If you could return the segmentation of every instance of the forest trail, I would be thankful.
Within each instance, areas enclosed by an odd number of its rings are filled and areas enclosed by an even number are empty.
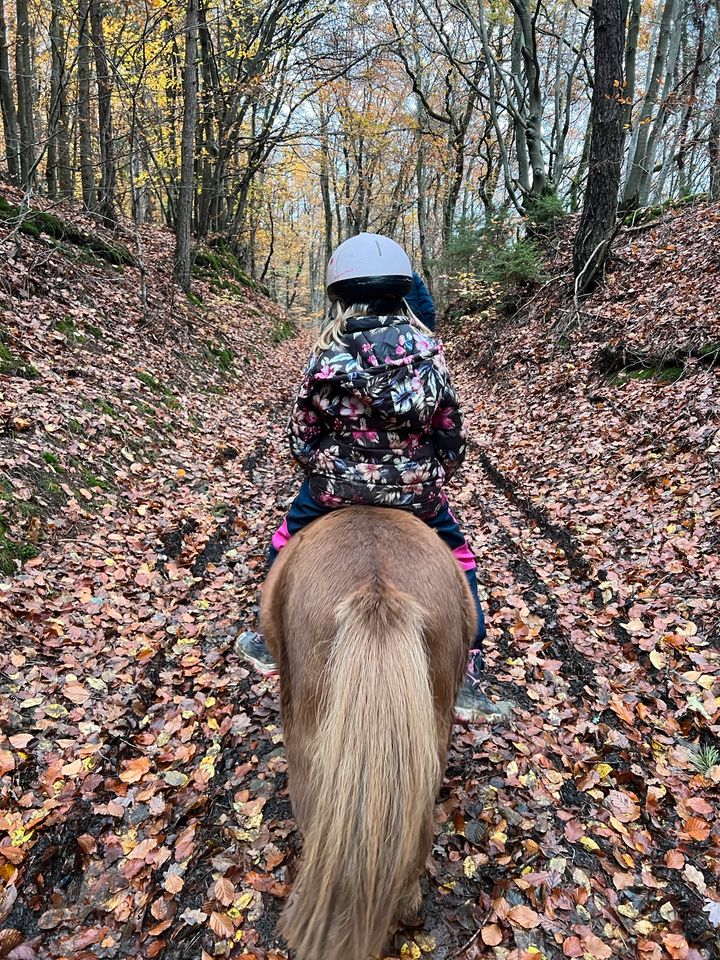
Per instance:
[[[40,318],[32,300],[20,306],[10,342],[37,366],[38,378],[12,377],[2,475],[22,504],[44,489],[56,513],[27,519],[47,529],[48,540],[16,577],[0,578],[0,607],[10,643],[0,645],[2,709],[0,840],[0,958],[195,958],[211,956],[271,960],[287,956],[274,931],[299,847],[287,796],[276,680],[261,680],[241,665],[232,647],[237,630],[254,621],[266,545],[298,485],[285,440],[286,416],[311,343],[310,333],[282,340],[269,301],[213,302],[206,316],[152,338],[131,315],[119,320],[97,286],[95,300],[62,305],[75,326]],[[438,805],[432,861],[424,882],[424,926],[398,932],[391,957],[524,959],[572,957],[709,960],[718,941],[703,906],[718,897],[717,764],[709,762],[718,731],[717,568],[717,368],[697,358],[674,380],[611,378],[597,370],[598,332],[589,313],[580,329],[555,337],[530,310],[500,324],[472,316],[447,333],[448,360],[465,409],[472,442],[468,462],[449,496],[477,551],[490,626],[487,648],[488,693],[515,703],[511,718],[454,730],[453,750]],[[623,317],[597,310],[608,343]],[[703,338],[711,340],[718,315],[709,307]],[[128,295],[110,281],[115,302]]]

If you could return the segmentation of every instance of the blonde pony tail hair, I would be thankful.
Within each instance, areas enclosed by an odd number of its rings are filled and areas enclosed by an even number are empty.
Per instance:
[[[329,316],[326,320],[314,348],[315,353],[329,348],[333,343],[339,343],[341,336],[345,333],[347,321],[353,318],[371,315],[371,304],[358,303],[346,306],[340,300],[336,300],[332,303]],[[406,319],[410,324],[421,332],[432,337],[433,333],[420,320],[413,312],[404,299],[401,308],[397,315]]]

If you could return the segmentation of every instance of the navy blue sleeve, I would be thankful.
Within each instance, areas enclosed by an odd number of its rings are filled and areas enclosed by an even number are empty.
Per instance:
[[[421,277],[415,271],[413,274],[413,286],[410,292],[406,297],[408,304],[413,312],[421,321],[429,329],[434,332],[436,316],[434,303],[428,290]]]

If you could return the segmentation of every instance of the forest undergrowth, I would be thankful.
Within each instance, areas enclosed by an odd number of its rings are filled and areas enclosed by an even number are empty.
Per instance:
[[[255,622],[266,545],[298,485],[283,435],[289,404],[313,338],[308,329],[293,337],[279,309],[260,294],[224,289],[210,277],[197,277],[192,304],[172,287],[172,235],[148,228],[143,238],[148,303],[141,304],[138,269],[111,264],[41,235],[21,235],[1,274],[0,409],[0,630],[0,958],[278,958],[288,956],[274,932],[300,846],[288,800],[276,680],[260,680],[240,664],[233,646],[238,629]],[[718,347],[720,343],[720,207],[704,205],[668,214],[657,227],[620,236],[605,288],[570,317],[561,262],[549,281],[515,317],[466,316],[441,330],[473,439],[468,462],[449,494],[477,550],[490,624],[487,652],[488,692],[514,703],[512,717],[455,729],[449,767],[439,800],[422,927],[399,931],[387,956],[519,960],[568,957],[708,960],[717,955],[720,865],[718,724],[720,720]]]

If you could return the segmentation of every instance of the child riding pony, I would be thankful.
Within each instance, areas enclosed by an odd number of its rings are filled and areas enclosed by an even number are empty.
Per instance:
[[[465,575],[477,610],[477,631],[456,709],[457,715],[468,720],[486,709],[488,701],[480,689],[481,647],[486,628],[478,593],[475,558],[450,510],[444,488],[465,458],[466,442],[457,397],[446,366],[441,342],[415,317],[403,299],[412,287],[413,271],[405,251],[390,238],[366,233],[351,238],[339,246],[328,263],[326,283],[332,311],[308,364],[289,420],[290,451],[306,473],[305,480],[281,527],[275,533],[268,556],[271,565],[290,539],[308,524],[334,510],[353,505],[393,507],[419,516],[449,546]],[[238,637],[238,650],[262,672],[275,672],[275,664],[261,636],[250,631]],[[415,562],[411,550],[406,559],[408,567]]]

